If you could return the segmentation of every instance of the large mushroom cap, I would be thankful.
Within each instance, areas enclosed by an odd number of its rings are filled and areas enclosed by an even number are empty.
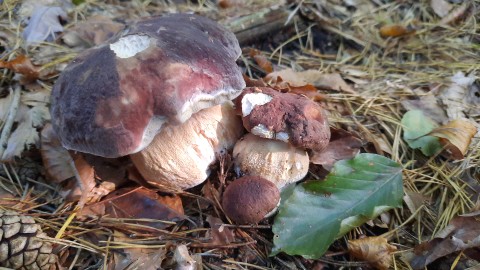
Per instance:
[[[148,145],[164,123],[177,124],[185,122],[195,112],[235,98],[245,86],[239,67],[235,63],[241,52],[237,40],[232,33],[213,21],[199,16],[187,14],[170,14],[160,17],[152,17],[135,22],[116,37],[111,44],[106,44],[86,50],[73,60],[62,73],[53,88],[51,103],[52,124],[62,143],[66,148],[105,157],[115,157],[127,155],[141,150]]]

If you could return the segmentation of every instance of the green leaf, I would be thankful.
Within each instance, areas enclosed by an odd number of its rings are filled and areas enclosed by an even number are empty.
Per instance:
[[[323,255],[333,241],[340,237],[353,228],[360,225],[366,221],[375,217],[387,210],[401,206],[403,193],[403,185],[400,165],[385,157],[372,154],[359,154],[353,159],[340,161],[335,164],[333,169],[324,181],[311,181],[298,185],[291,194],[281,205],[273,225],[274,241],[273,255],[283,252],[293,255],[301,255],[306,258],[315,259]]]
[[[424,114],[421,110],[411,110],[406,113],[403,117],[401,121],[404,130],[403,137],[406,142],[412,149],[416,149],[420,148],[423,154],[427,156],[431,156],[440,151],[442,148],[438,137],[430,136],[426,135],[438,126],[433,120],[426,116]]]

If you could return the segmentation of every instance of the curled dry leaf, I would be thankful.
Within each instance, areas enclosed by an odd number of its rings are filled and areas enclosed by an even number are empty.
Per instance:
[[[21,74],[26,77],[26,79],[30,80],[34,80],[39,78],[40,76],[40,68],[36,66],[34,66],[30,59],[30,58],[25,55],[20,55],[15,58],[15,59],[8,61],[1,61],[0,59],[0,68],[6,68],[11,70],[16,73]]]
[[[469,254],[479,254],[480,248],[480,227],[479,212],[478,212],[456,217],[452,219],[445,229],[437,233],[434,239],[420,244],[414,248],[415,256],[411,259],[410,264],[413,269],[424,269],[429,264],[437,259],[458,251],[463,251],[465,255],[469,256]]]
[[[454,159],[462,159],[467,151],[471,141],[473,137],[477,132],[477,128],[473,123],[468,120],[464,119],[458,119],[452,121],[445,125],[436,128],[431,131],[428,135],[437,137],[441,138],[440,142],[444,144],[451,153]]]
[[[250,57],[254,57],[253,58],[259,67],[267,74],[273,72],[273,67],[271,61],[259,50],[252,48],[251,48],[249,53]]]
[[[385,25],[380,28],[379,32],[381,36],[385,38],[388,37],[398,37],[405,36],[411,34],[412,34],[416,31],[413,28],[396,24],[392,24],[394,25]]]
[[[98,202],[101,198],[105,196],[127,181],[127,170],[128,160],[120,159],[108,159],[91,155],[79,153],[69,153],[73,160],[73,164],[68,163],[68,159],[59,159],[55,161],[51,160],[48,162],[57,162],[61,166],[70,167],[74,172],[75,177],[66,180],[60,183],[61,187],[60,194],[68,201],[75,201],[79,200],[79,206],[83,207],[86,203]]]
[[[375,269],[384,270],[388,269],[392,262],[392,253],[398,249],[394,246],[389,244],[387,240],[379,235],[375,237],[367,237],[348,241],[348,249],[351,255],[356,258],[361,260],[366,261]]]
[[[330,170],[335,162],[340,160],[352,158],[360,152],[360,149],[363,144],[361,140],[350,133],[341,129],[331,128],[331,138],[329,143],[326,148],[322,151],[312,151],[311,153],[310,160],[313,164],[322,165],[325,169]]]

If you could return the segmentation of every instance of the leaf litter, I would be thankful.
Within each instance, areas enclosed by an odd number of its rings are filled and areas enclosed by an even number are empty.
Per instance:
[[[14,115],[10,134],[0,140],[12,141],[10,162],[0,166],[0,188],[8,190],[41,223],[52,237],[63,231],[57,245],[64,247],[60,254],[65,266],[100,265],[105,262],[113,266],[112,253],[120,254],[130,248],[143,248],[157,251],[157,255],[130,255],[119,268],[140,260],[174,267],[174,252],[184,244],[191,257],[201,253],[204,268],[218,269],[225,265],[234,268],[261,268],[312,269],[322,265],[329,268],[363,266],[362,262],[354,262],[348,255],[347,242],[365,236],[379,236],[386,230],[395,236],[388,241],[399,249],[392,254],[391,266],[397,269],[411,269],[410,261],[401,256],[422,241],[435,237],[455,223],[451,236],[474,221],[454,222],[456,218],[478,207],[479,151],[478,135],[463,124],[453,127],[464,131],[447,134],[460,153],[456,161],[444,155],[428,157],[410,147],[402,137],[403,127],[401,120],[407,110],[418,109],[442,126],[453,120],[466,119],[477,124],[479,120],[477,71],[480,67],[475,29],[478,19],[474,3],[450,1],[388,1],[365,0],[361,1],[323,1],[316,3],[295,0],[290,11],[284,2],[254,1],[222,9],[212,2],[173,4],[167,0],[153,3],[88,1],[74,7],[74,12],[66,7],[67,19],[49,18],[50,30],[60,26],[69,31],[76,31],[75,25],[88,21],[95,13],[104,15],[115,22],[166,12],[194,12],[227,21],[263,8],[287,8],[295,27],[282,33],[269,35],[266,42],[249,45],[260,50],[256,57],[243,53],[245,69],[251,68],[251,79],[261,80],[269,73],[292,69],[294,76],[302,77],[305,71],[316,75],[335,74],[334,82],[346,83],[354,92],[335,84],[306,82],[297,87],[281,76],[282,91],[296,91],[321,101],[329,109],[330,126],[349,131],[361,140],[360,152],[380,153],[403,165],[405,198],[403,208],[389,211],[386,227],[363,225],[338,240],[328,248],[329,252],[314,261],[286,254],[267,257],[272,247],[271,220],[264,220],[262,224],[246,227],[229,224],[213,200],[219,196],[211,194],[207,200],[195,189],[180,194],[186,218],[162,230],[149,225],[152,220],[146,220],[140,225],[136,219],[93,216],[84,220],[72,218],[76,204],[61,197],[61,187],[50,181],[51,176],[33,171],[30,164],[38,161],[38,133],[47,119],[48,105],[32,100],[32,84],[49,90],[58,73],[75,54],[95,42],[97,31],[89,42],[64,44],[57,36],[48,35],[53,43],[43,42],[28,47],[21,35],[33,10],[26,3],[21,10],[18,1],[2,1],[5,12],[1,14],[0,44],[6,51],[0,56],[4,66],[21,55],[28,56],[21,66],[1,68],[0,117],[2,129],[10,113],[13,96],[8,89],[22,88],[18,112]],[[202,248],[210,227],[205,219],[209,216],[220,219],[224,228],[235,228],[234,243],[218,249]],[[447,250],[443,243],[443,254],[448,250],[448,255],[423,257],[423,264],[454,264],[449,258],[458,258],[458,263],[475,257],[469,252],[472,248]],[[382,37],[379,30],[383,25],[414,26],[414,31],[406,35]],[[92,187],[101,183],[89,164],[85,170]],[[64,191],[78,186],[78,179],[73,179]],[[220,180],[213,176],[209,179],[217,188]],[[49,1],[30,1],[51,7]],[[27,82],[18,80],[29,75],[34,79]],[[55,33],[42,26],[40,33]],[[132,170],[127,168],[127,177],[133,179]],[[227,182],[233,179],[233,174],[227,173]],[[98,36],[110,36],[98,30]],[[84,40],[82,29],[77,36]],[[65,7],[57,2],[52,6]],[[306,179],[316,178],[312,173]]]

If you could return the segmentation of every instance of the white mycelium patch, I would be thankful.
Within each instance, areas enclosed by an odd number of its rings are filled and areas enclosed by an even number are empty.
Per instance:
[[[261,93],[250,93],[245,95],[242,99],[241,104],[242,102],[242,111],[243,117],[245,117],[249,115],[255,106],[262,105],[266,104],[272,100],[272,97],[268,95]]]
[[[148,48],[153,41],[151,37],[144,35],[129,35],[119,39],[117,42],[110,44],[110,49],[115,53],[117,57],[122,58],[127,58],[135,56],[138,53]]]

